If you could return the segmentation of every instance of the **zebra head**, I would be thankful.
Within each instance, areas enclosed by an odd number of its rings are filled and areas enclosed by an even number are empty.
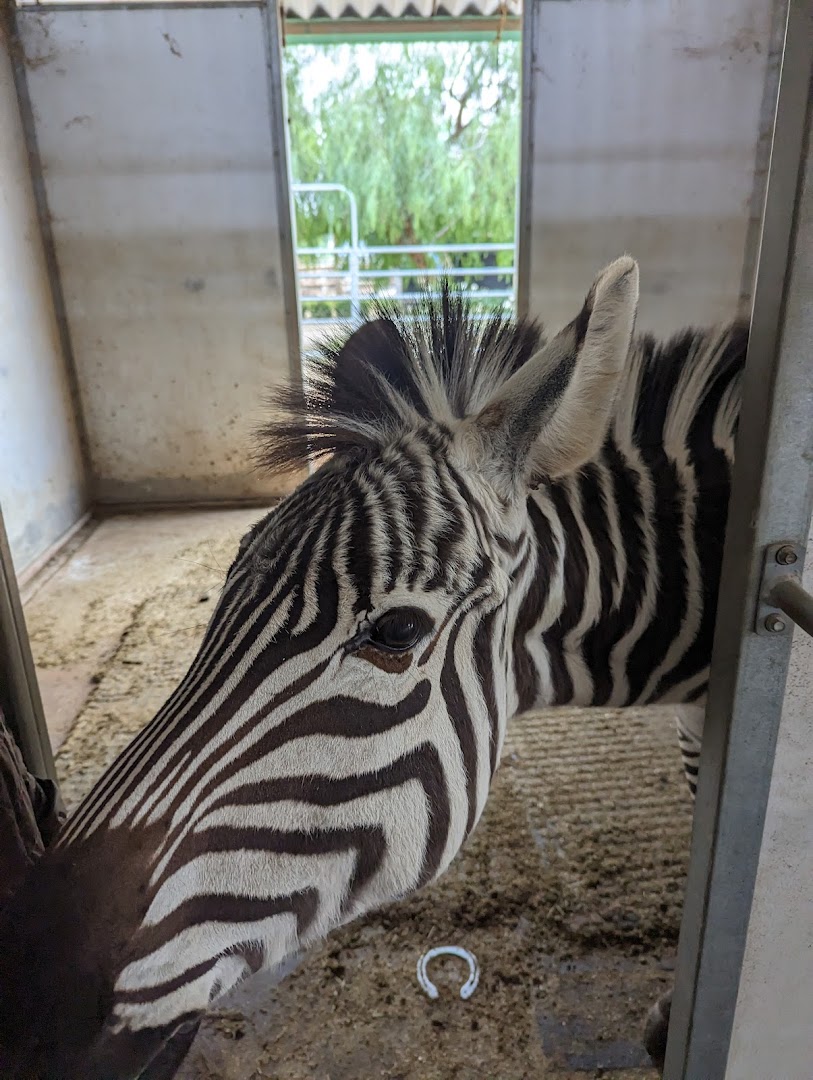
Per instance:
[[[329,456],[308,479],[244,537],[193,665],[164,707],[98,781],[7,909],[0,935],[0,1070],[3,1076],[95,1080],[137,1077],[170,1036],[251,971],[276,967],[341,924],[433,880],[448,866],[483,811],[509,716],[518,708],[513,646],[518,611],[536,573],[526,503],[531,484],[578,469],[601,445],[631,341],[638,291],[638,265],[625,256],[598,276],[577,318],[545,345],[531,323],[479,320],[447,289],[413,321],[384,310],[316,361],[305,389],[278,396],[278,415],[264,432],[265,458],[275,468]]]

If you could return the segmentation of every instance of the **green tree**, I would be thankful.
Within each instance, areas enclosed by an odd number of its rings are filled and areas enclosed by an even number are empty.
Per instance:
[[[287,84],[293,178],[297,183],[332,182],[347,186],[358,198],[360,235],[368,245],[510,242],[514,239],[519,146],[520,53],[517,41],[462,43],[295,46],[287,48]],[[297,232],[300,246],[342,245],[350,240],[346,203],[340,198],[322,194],[297,197]],[[371,257],[367,264],[382,269],[405,261]],[[419,253],[412,258],[417,272],[432,264]],[[508,251],[495,260],[497,265],[509,265],[512,257]],[[480,258],[480,264],[495,265],[494,255]],[[469,254],[466,265],[478,262]]]

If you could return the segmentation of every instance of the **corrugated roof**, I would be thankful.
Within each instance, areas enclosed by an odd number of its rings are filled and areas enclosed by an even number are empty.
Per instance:
[[[522,0],[285,0],[285,13],[287,18],[309,21],[318,19],[333,20],[349,19],[418,18],[424,19],[465,18],[518,18],[521,14]]]

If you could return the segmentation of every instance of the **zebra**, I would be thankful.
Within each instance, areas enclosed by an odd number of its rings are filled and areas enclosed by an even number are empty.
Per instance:
[[[549,340],[530,318],[482,317],[449,285],[407,317],[383,305],[314,357],[304,383],[278,391],[261,439],[261,458],[273,470],[310,468],[307,478],[244,536],[191,668],[162,708],[94,785],[3,913],[0,925],[0,1074],[7,1078],[114,1080],[172,1075],[208,1006],[251,973],[277,967],[339,926],[437,880],[474,829],[485,805],[510,718],[533,706],[702,701],[707,680],[748,328],[739,324],[683,332],[664,344],[634,333],[639,287],[638,264],[624,255],[598,274],[576,318]],[[694,788],[701,723],[678,731],[688,781]]]

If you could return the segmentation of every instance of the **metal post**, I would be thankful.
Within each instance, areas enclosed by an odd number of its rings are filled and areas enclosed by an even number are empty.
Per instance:
[[[521,130],[520,137],[519,175],[517,190],[516,240],[517,247],[515,284],[515,302],[518,315],[526,317],[529,313],[531,282],[531,248],[533,217],[534,159],[535,153],[534,138],[537,102],[535,82],[535,72],[542,70],[539,55],[539,21],[542,17],[541,0],[524,0],[522,18]]]
[[[301,385],[302,380],[300,327],[301,317],[296,266],[296,232],[289,164],[290,159],[289,132],[286,109],[286,87],[283,66],[282,46],[284,35],[282,26],[283,10],[281,5],[263,2],[264,25],[269,113],[279,234],[279,244],[290,376],[295,383]]]
[[[56,781],[56,773],[33,661],[31,654],[10,551],[0,510],[0,704],[8,726],[21,750],[26,767],[37,777]]]
[[[688,877],[665,1070],[665,1080],[724,1080],[726,1069],[790,653],[791,633],[756,633],[755,620],[766,550],[778,544],[805,551],[811,518],[813,442],[813,366],[810,355],[813,327],[813,164],[810,153],[811,75],[813,68],[813,10],[809,0],[790,0],[764,214],[728,525]]]
[[[796,580],[788,578],[778,583],[770,594],[771,601],[805,632],[813,637],[813,598]]]
[[[356,320],[360,319],[361,314],[359,280],[359,245],[357,204],[354,194],[348,190],[347,194],[350,201],[351,229],[350,274],[351,302],[351,319]]]
[[[360,298],[359,249],[359,234],[357,201],[353,192],[344,185],[331,183],[293,184],[292,189],[295,193],[308,191],[317,193],[330,192],[337,192],[344,195],[348,199],[350,212],[350,220],[351,242],[348,254],[349,262],[351,317],[355,320],[359,319],[361,314]]]

